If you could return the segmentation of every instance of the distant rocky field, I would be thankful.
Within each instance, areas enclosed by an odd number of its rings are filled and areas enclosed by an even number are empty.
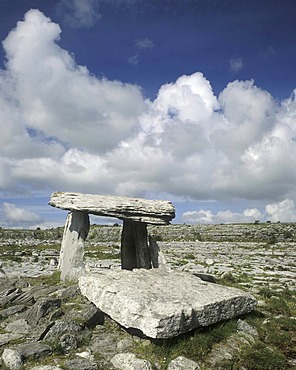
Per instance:
[[[168,370],[185,368],[186,359],[190,359],[201,369],[242,369],[257,370],[296,369],[296,223],[257,223],[255,224],[187,225],[149,226],[149,233],[153,235],[164,255],[168,267],[174,270],[180,270],[208,278],[212,276],[217,283],[237,287],[252,293],[259,301],[256,311],[244,317],[215,325],[210,328],[197,331],[173,340],[160,342],[136,338],[122,331],[107,317],[104,326],[99,323],[86,336],[82,341],[71,346],[57,344],[58,339],[45,341],[49,351],[46,356],[23,356],[21,368],[30,369],[38,365],[42,366],[51,365],[59,369],[116,369],[116,363],[110,359],[121,353],[131,352],[140,359],[148,361],[151,369]],[[25,343],[44,343],[45,332],[55,321],[67,316],[74,306],[78,307],[89,304],[77,293],[64,293],[76,288],[59,283],[57,269],[59,251],[63,233],[62,228],[47,230],[16,230],[0,229],[0,261],[2,268],[0,272],[2,287],[0,295],[0,356],[5,349],[14,349]],[[110,226],[92,225],[88,237],[85,250],[85,260],[88,271],[120,268],[120,245],[121,225]],[[32,294],[22,309],[6,317],[5,310],[19,305],[16,298],[6,299],[9,289],[18,289],[20,294],[28,294],[32,286],[52,287],[51,295],[60,299],[58,306],[49,310],[51,314],[45,313],[41,320],[45,330],[42,335],[35,327],[37,323],[31,322],[31,330],[38,331],[38,335],[9,331],[13,322],[24,318],[25,313],[35,305],[42,296]],[[175,365],[173,360],[183,355],[183,364]],[[58,308],[61,316],[55,319],[53,314]],[[86,356],[82,361],[77,353],[86,352]],[[19,334],[17,338],[9,334]],[[134,367],[134,369],[141,369],[146,367]],[[47,298],[50,293],[44,292]]]

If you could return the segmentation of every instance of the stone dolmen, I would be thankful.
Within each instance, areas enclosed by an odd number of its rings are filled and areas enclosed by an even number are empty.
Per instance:
[[[204,281],[190,273],[164,270],[157,268],[157,246],[147,234],[147,224],[168,224],[175,216],[174,206],[169,201],[157,201],[141,199],[74,193],[55,192],[51,197],[49,205],[70,211],[67,218],[62,244],[59,266],[62,280],[79,280],[79,286],[81,293],[97,306],[101,310],[124,327],[135,333],[139,333],[150,338],[170,338],[200,327],[211,325],[219,321],[224,320],[247,313],[253,310],[257,303],[254,297],[239,289],[222,286],[214,283]],[[83,261],[84,243],[89,230],[89,213],[101,216],[115,217],[123,220],[123,228],[121,242],[121,254],[122,270],[108,270],[93,274],[86,274]]]
[[[122,269],[132,270],[135,268],[142,268],[149,269],[152,267],[157,267],[157,247],[150,237],[148,244],[147,224],[166,225],[175,217],[175,210],[173,205],[168,201],[150,200],[135,198],[76,193],[58,192],[52,193],[52,195],[49,203],[51,206],[70,211],[67,218],[63,237],[59,263],[59,267],[61,271],[61,279],[75,281],[81,276],[85,274],[85,270],[83,261],[84,247],[84,242],[87,237],[89,230],[89,214],[108,217],[114,217],[123,220],[123,226],[121,242],[121,263]]]

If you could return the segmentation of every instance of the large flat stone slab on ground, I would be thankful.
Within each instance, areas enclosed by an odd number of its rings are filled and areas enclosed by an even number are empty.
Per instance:
[[[193,275],[183,272],[169,272],[156,269],[149,270],[141,269],[136,269],[132,271],[124,270],[111,270],[93,275],[84,276],[79,279],[79,286],[82,294],[113,319],[126,328],[140,329],[146,336],[153,338],[168,338],[176,336],[196,328],[208,326],[217,322],[247,313],[253,310],[257,303],[254,297],[238,289],[223,286],[203,281]]]
[[[51,195],[51,198],[49,204],[54,207],[72,211],[81,211],[100,216],[113,217],[120,219],[156,224],[168,224],[175,216],[175,209],[171,202],[162,200],[150,200],[139,198],[134,198],[115,196],[89,194],[62,192],[56,192]]]

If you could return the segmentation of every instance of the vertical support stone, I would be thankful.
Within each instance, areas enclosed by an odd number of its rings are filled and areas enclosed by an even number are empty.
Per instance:
[[[123,226],[121,240],[121,264],[123,269],[131,270],[135,268],[140,268],[151,269],[151,258],[148,243],[147,224],[142,222],[136,222],[127,220],[123,220]]]
[[[157,268],[161,269],[165,271],[170,271],[170,268],[167,266],[163,252],[161,252],[159,247],[155,239],[150,235],[149,236],[149,245],[151,258],[152,266],[153,268]]]
[[[79,211],[73,211],[68,214],[64,230],[60,255],[58,268],[61,272],[61,281],[78,281],[79,277],[85,274],[85,266],[83,261],[84,251],[84,243],[89,231],[90,224],[89,219],[88,213]]]

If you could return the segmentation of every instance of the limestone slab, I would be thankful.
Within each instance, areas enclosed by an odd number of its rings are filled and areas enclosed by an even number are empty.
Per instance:
[[[132,271],[124,270],[115,270],[103,271],[95,275],[82,276],[79,280],[79,286],[82,294],[113,319],[126,328],[139,330],[145,335],[152,338],[170,338],[199,327],[203,327],[244,314],[253,310],[257,303],[254,297],[238,289],[223,286],[203,281],[188,273],[175,271],[171,272],[154,269],[150,270],[136,269]]]
[[[49,203],[51,206],[70,211],[81,211],[100,216],[109,217],[115,217],[119,219],[156,224],[168,224],[175,216],[175,209],[171,202],[162,200],[150,200],[139,198],[135,198],[112,196],[89,194],[62,192],[56,192],[51,195]]]

